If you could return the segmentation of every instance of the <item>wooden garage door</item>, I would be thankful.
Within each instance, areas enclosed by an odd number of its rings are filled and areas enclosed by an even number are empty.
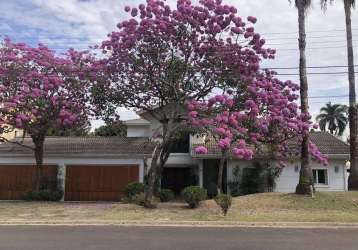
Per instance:
[[[66,176],[65,199],[67,201],[119,201],[127,184],[134,181],[138,181],[139,177],[139,165],[113,166],[106,165],[102,166],[81,166],[75,165],[66,167]]]
[[[0,165],[0,200],[17,200],[22,199],[24,194],[28,191],[34,189],[34,183],[36,175],[36,167],[29,165]],[[44,166],[43,171],[44,176],[56,178],[57,174],[57,166]]]

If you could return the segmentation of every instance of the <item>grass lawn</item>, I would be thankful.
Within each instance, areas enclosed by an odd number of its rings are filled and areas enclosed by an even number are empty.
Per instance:
[[[5,222],[11,222],[22,221],[29,223],[38,221],[55,222],[89,222],[99,221],[103,223],[126,221],[163,222],[198,221],[243,222],[329,222],[358,223],[358,192],[335,192],[325,193],[321,192],[316,194],[316,198],[304,197],[291,194],[270,193],[245,196],[233,199],[233,204],[231,209],[226,217],[222,216],[215,202],[211,200],[203,202],[199,209],[192,210],[187,208],[186,204],[182,203],[160,203],[157,210],[147,210],[141,207],[135,205],[118,203],[55,203],[33,202],[0,202],[0,221]]]

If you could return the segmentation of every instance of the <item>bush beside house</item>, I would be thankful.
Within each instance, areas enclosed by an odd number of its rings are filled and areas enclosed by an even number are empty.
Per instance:
[[[188,186],[190,187],[186,187],[182,192],[182,196],[184,199],[188,204],[190,208],[195,208],[199,206],[200,202],[206,199],[207,197],[207,190],[198,186]]]

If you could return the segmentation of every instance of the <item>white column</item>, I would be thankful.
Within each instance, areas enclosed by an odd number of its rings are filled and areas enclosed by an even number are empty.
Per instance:
[[[144,177],[146,174],[147,169],[145,169],[146,159],[143,159],[140,164],[139,169],[139,179],[138,181],[142,183],[144,182]]]
[[[60,188],[63,190],[63,196],[61,200],[62,201],[64,201],[65,191],[66,175],[66,165],[62,163],[58,165],[58,174],[57,176],[59,183]]]
[[[203,160],[199,160],[198,170],[199,180],[199,186],[202,187],[203,187]]]
[[[348,178],[349,176],[347,171],[347,167],[344,165],[342,166],[343,172],[343,177],[344,187],[344,191],[348,191]]]

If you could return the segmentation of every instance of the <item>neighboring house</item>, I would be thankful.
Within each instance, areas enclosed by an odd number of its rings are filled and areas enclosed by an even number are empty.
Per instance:
[[[149,115],[142,113],[142,119],[138,119],[126,121],[127,131],[127,137],[48,137],[45,142],[44,163],[47,175],[57,176],[60,185],[65,191],[64,200],[73,201],[114,201],[119,200],[125,187],[129,182],[136,181],[143,182],[146,171],[146,166],[150,166],[150,160],[154,145],[148,140],[160,127],[159,123],[154,121]],[[210,153],[206,155],[196,155],[193,149],[196,145],[205,143],[204,137],[184,131],[182,137],[177,140],[163,171],[161,184],[163,188],[171,188],[177,195],[185,187],[191,185],[199,185],[209,189],[216,181],[219,151],[214,145],[207,145]],[[33,152],[23,147],[8,143],[0,144],[0,199],[20,199],[23,194],[32,187],[35,170]],[[346,161],[350,158],[348,145],[328,133],[320,132],[315,132],[310,134],[312,140],[322,152],[329,156],[329,166],[325,167],[312,162],[317,190],[328,191],[347,191]],[[299,157],[291,159],[278,179],[275,191],[280,192],[294,192],[299,176]],[[235,178],[233,172],[238,168],[242,172],[253,167],[253,161],[245,161],[233,158],[228,161],[225,170],[224,182],[226,185]],[[263,157],[254,160],[265,163],[269,161]],[[25,144],[31,144],[31,139],[25,138]]]

